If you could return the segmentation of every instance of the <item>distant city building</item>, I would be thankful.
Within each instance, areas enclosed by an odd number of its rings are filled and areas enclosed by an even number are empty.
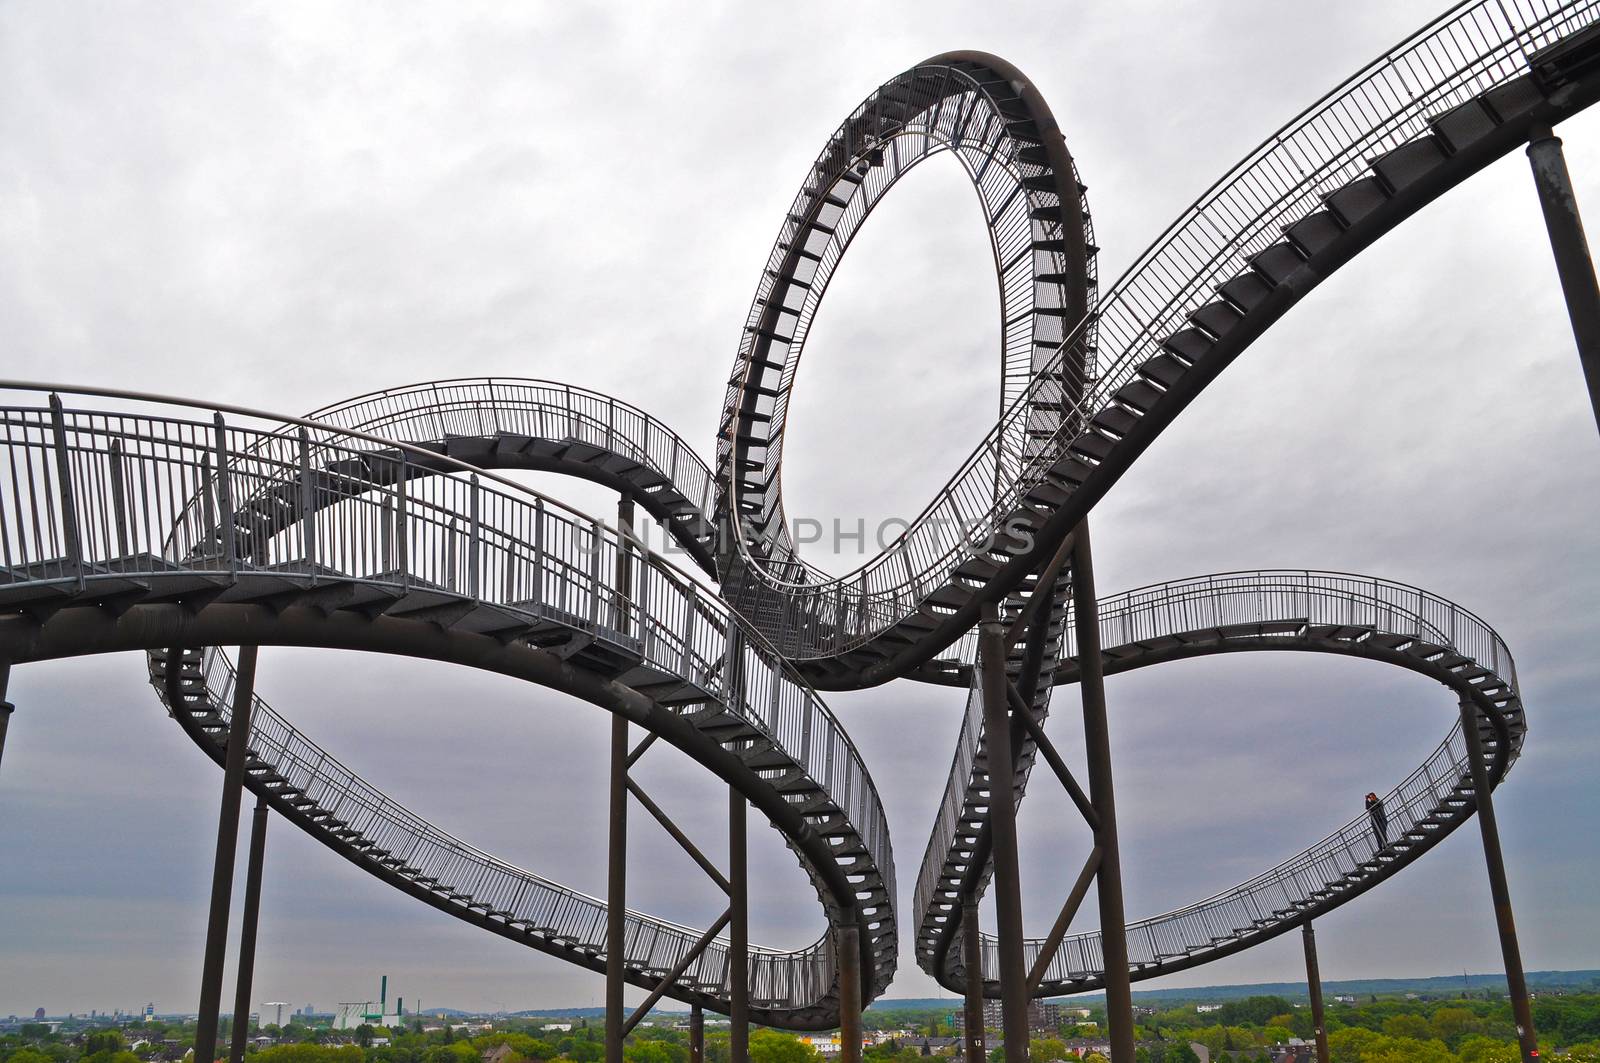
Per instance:
[[[147,1023],[154,1022],[155,1018],[153,1002],[149,1002],[144,1006],[143,1013],[143,1021]]]
[[[34,1016],[35,1020],[43,1020],[46,1013],[44,1007],[40,1007],[35,1010]]]
[[[820,1055],[826,1057],[833,1057],[839,1055],[841,1048],[840,1033],[835,1032],[829,1033],[803,1034],[799,1036],[800,1040]]]
[[[1034,1000],[1028,1003],[1028,1019],[1030,1032],[1054,1034],[1062,1023],[1062,1007],[1058,1004]],[[1000,1029],[1003,1025],[1001,1001],[985,999],[983,1007],[985,1028]],[[964,1031],[964,1011],[955,1011],[954,1016],[955,1029]]]
[[[1197,1013],[1204,1014],[1220,1011],[1224,1005],[1220,1004],[1198,1004],[1195,1009]]]

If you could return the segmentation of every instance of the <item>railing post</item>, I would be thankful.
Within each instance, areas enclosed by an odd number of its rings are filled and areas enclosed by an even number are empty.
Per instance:
[[[302,425],[298,430],[300,477],[300,495],[303,548],[314,585],[317,579],[317,554],[314,488],[310,457],[309,435],[306,427]]]
[[[1023,939],[1024,935],[1019,875],[1019,850],[1016,822],[1015,770],[1007,695],[1005,632],[995,603],[985,603],[980,624],[979,661],[982,704],[984,713],[995,894],[1004,1047],[1007,1063],[1027,1063],[1029,1042],[1028,1003]]]
[[[732,888],[730,895],[729,962],[730,1028],[729,1063],[749,1063],[749,959],[746,800],[738,790],[729,786],[729,867],[727,876]]]
[[[1086,519],[1076,529],[1072,558],[1072,582],[1086,754],[1091,802],[1100,821],[1094,837],[1101,852],[1097,881],[1105,981],[1105,991],[1111,1063],[1133,1063],[1135,1053],[1131,991],[1111,756],[1089,526]]]
[[[618,534],[614,602],[614,629],[621,635],[628,635],[631,629],[628,614],[632,596],[632,576],[630,538],[633,530],[634,502],[630,494],[624,493],[619,497],[617,523]]]
[[[231,488],[231,465],[227,448],[225,420],[219,411],[214,415],[216,464],[218,491],[219,519],[223,549],[229,573],[236,577],[238,568],[235,517]]]
[[[839,967],[840,1015],[840,1063],[861,1063],[863,1047],[862,1013],[862,963],[859,932],[853,909],[846,917],[849,921],[838,927],[835,933],[836,954]]]
[[[409,589],[411,566],[409,556],[409,520],[408,516],[409,468],[406,452],[402,450],[400,454],[396,494],[395,531],[397,567],[401,576],[401,586]]]
[[[250,1002],[257,937],[262,875],[268,814],[268,807],[263,798],[258,797],[253,815],[247,867],[246,887],[242,920],[230,1054],[230,1063],[243,1063],[248,1035]]]
[[[469,476],[470,489],[470,534],[468,548],[468,589],[473,600],[480,600],[482,555],[481,548],[481,488],[478,475],[474,473]]]
[[[62,518],[64,543],[67,559],[72,565],[79,590],[85,586],[85,575],[80,526],[79,522],[64,420],[64,411],[59,395],[52,392],[49,402],[51,413],[53,438],[62,503]]]
[[[692,673],[694,636],[696,626],[699,620],[697,584],[689,582],[687,587],[686,604],[686,616],[682,631],[683,644],[680,671],[680,677],[689,682],[694,682],[695,678]]]
[[[109,472],[116,536],[116,544],[119,557],[127,557],[131,553],[129,536],[125,473],[123,466],[123,450],[120,440],[113,440],[110,445]]]
[[[6,699],[11,663],[0,658],[0,759],[3,759],[4,747],[10,718],[14,711],[14,705]]]
[[[1562,141],[1547,127],[1533,131],[1526,149],[1552,249],[1594,416],[1600,425],[1600,290],[1562,148]]]
[[[240,805],[253,707],[253,692],[258,651],[256,646],[240,646],[234,686],[234,697],[226,747],[224,784],[220,809],[209,916],[202,975],[194,1057],[195,1063],[215,1063],[227,928],[232,890]]]
[[[1314,1035],[1318,1063],[1330,1063],[1329,1046],[1326,1030],[1324,1004],[1314,929],[1311,921],[1302,925],[1303,940]]]
[[[982,941],[977,897],[969,895],[963,898],[962,918],[963,954],[966,981],[963,1005],[964,1032],[967,1063],[986,1063],[983,994]]]
[[[1467,755],[1470,765],[1477,814],[1484,850],[1491,893],[1514,1019],[1524,1063],[1536,1063],[1539,1057],[1536,1036],[1516,931],[1492,795],[1492,788],[1479,729],[1478,707],[1469,696],[1460,699],[1461,722]]]
[[[534,556],[534,569],[532,602],[536,605],[543,604],[543,583],[545,560],[545,512],[544,501],[542,497],[535,500]]]

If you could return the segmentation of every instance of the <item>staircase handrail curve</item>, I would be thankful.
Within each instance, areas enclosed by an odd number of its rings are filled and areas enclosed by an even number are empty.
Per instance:
[[[1538,48],[1595,19],[1600,0],[1465,0],[1395,46],[1290,120],[1201,195],[1135,261],[1039,369],[1058,372],[1066,356],[1080,357],[1087,326],[1098,327],[1096,370],[1053,441],[1041,449],[1041,458],[1060,453],[1078,427],[1111,402],[1110,396],[1133,378],[1135,368],[1152,355],[1151,345],[1204,300],[1195,297],[1242,266],[1245,257],[1282,237],[1276,231],[1320,207],[1319,192],[1337,187],[1343,174],[1354,175],[1370,155],[1401,144],[1424,128],[1428,117],[1527,70],[1526,57]],[[803,646],[797,656],[831,656],[861,645],[915,608],[922,588],[938,588],[966,555],[960,546],[918,548],[934,516],[970,515],[950,502],[971,478],[979,479],[1010,422],[1026,415],[1026,403],[1018,399],[915,520],[880,553],[851,572],[819,583],[786,582],[776,573],[761,571],[762,584],[793,598],[817,598],[858,585],[872,623],[842,638],[834,626],[829,646]],[[1041,459],[996,493],[983,526],[990,531],[1021,506],[1024,494],[1039,483],[1049,462]],[[1437,74],[1430,84],[1415,79],[1417,70],[1427,70],[1435,54],[1473,57]],[[1317,123],[1352,118],[1360,134],[1324,139]],[[1361,115],[1368,96],[1391,108],[1375,118]],[[1216,220],[1236,206],[1246,222]],[[1097,356],[1108,349],[1119,352],[1108,361]],[[874,586],[872,577],[881,572],[890,574]],[[913,572],[912,578],[894,576],[896,570]]]
[[[877,791],[854,744],[812,689],[752,631],[744,642],[744,669],[771,680],[744,681],[734,700],[717,693],[718,640],[731,653],[726,631],[746,628],[713,594],[701,595],[665,561],[630,541],[627,551],[641,561],[631,598],[608,585],[620,539],[610,528],[508,480],[509,492],[496,487],[501,479],[465,465],[466,478],[434,477],[418,482],[418,494],[405,500],[404,522],[431,536],[431,556],[405,558],[404,579],[454,592],[464,580],[471,599],[489,601],[480,582],[498,564],[509,591],[500,608],[520,608],[509,588],[527,586],[516,570],[539,549],[500,526],[562,532],[568,542],[589,541],[596,560],[578,581],[577,567],[560,558],[560,566],[539,569],[532,603],[545,605],[544,579],[553,578],[564,594],[573,585],[576,602],[586,602],[591,630],[605,630],[596,620],[604,607],[622,630],[638,632],[641,658],[671,646],[669,667],[683,662],[689,676],[787,753],[797,747],[797,728],[806,729],[802,753],[789,755],[844,812],[850,828],[861,839],[892,896],[893,868],[886,821]],[[33,557],[21,529],[4,543],[7,566],[57,565],[62,580],[69,579],[62,551],[46,556],[45,539],[52,546],[68,535],[67,511],[77,537],[75,556],[123,561],[116,574],[127,576],[138,553],[125,542],[113,547],[109,516],[128,501],[126,491],[108,490],[110,498],[90,493],[125,474],[126,462],[147,460],[160,466],[170,480],[155,484],[155,497],[134,498],[144,516],[131,530],[149,557],[169,557],[168,565],[196,558],[231,569],[242,564],[237,545],[226,559],[210,548],[240,532],[237,508],[223,521],[183,518],[196,512],[191,502],[211,491],[220,496],[255,477],[255,489],[237,491],[240,500],[269,499],[272,488],[292,484],[304,470],[264,459],[262,447],[286,422],[393,450],[410,445],[312,422],[234,408],[230,411],[276,423],[271,431],[223,423],[221,406],[178,400],[167,404],[214,413],[214,423],[153,415],[144,411],[67,409],[54,405],[0,408],[8,446],[37,452],[23,461],[48,472],[53,449],[66,469],[61,513],[47,515],[48,534],[37,532]],[[370,548],[391,525],[392,514],[381,511],[390,500],[387,490],[356,492],[337,500],[348,511],[342,528],[350,542],[334,544],[333,555],[307,552],[302,557],[273,556],[306,547],[306,541],[282,543],[279,534],[299,517],[271,530],[250,561],[269,570],[275,565],[315,569],[321,561],[340,560],[326,567],[360,581],[380,576]],[[664,620],[662,608],[673,593],[683,624]],[[213,456],[229,460],[227,479],[207,470]],[[373,458],[370,449],[343,451],[348,460],[360,463]],[[149,395],[120,392],[112,396],[147,403],[162,401]],[[94,462],[90,484],[71,469]],[[461,573],[458,559],[473,556],[473,572]],[[417,543],[408,533],[400,547],[415,552]],[[43,484],[46,508],[53,504],[48,477]],[[463,535],[469,509],[473,515],[470,541]],[[102,395],[110,389],[55,388]],[[324,550],[328,539],[317,535],[313,548]],[[118,537],[130,531],[119,513]],[[350,485],[348,473],[340,471],[338,487]],[[8,383],[9,390],[48,390]],[[86,578],[84,565],[77,563],[77,579]],[[609,548],[611,565],[598,561]],[[331,495],[332,484],[317,489]]]
[[[255,753],[265,735],[281,758],[273,761],[275,765],[285,762],[312,767],[316,777],[336,780],[341,797],[348,795],[356,805],[382,817],[402,821],[404,827],[482,865],[513,876],[604,911],[607,901],[550,879],[490,853],[424,819],[334,757],[257,694],[252,694],[251,749]],[[207,646],[202,649],[206,679],[214,709],[230,726],[236,668],[220,646]],[[690,944],[702,934],[704,929],[629,909],[628,920],[681,933]],[[750,942],[750,951],[775,956],[793,956],[796,951],[778,949]],[[802,951],[809,952],[823,948],[825,937]],[[339,815],[338,807],[329,809]]]
[[[562,394],[567,398],[561,406],[571,417],[604,427],[620,429],[623,423],[614,416],[605,420],[574,404],[574,398],[634,420],[645,428],[643,432],[616,432],[615,440],[640,457],[655,471],[672,482],[708,523],[713,519],[707,501],[715,477],[703,457],[680,435],[655,416],[636,405],[597,390],[548,379],[500,376],[446,378],[375,390],[318,408],[307,415],[308,419],[389,436],[397,434],[387,430],[403,419],[437,414],[438,439],[450,434],[442,415],[462,402],[472,402],[474,411],[543,407],[538,401],[525,399],[521,392]],[[650,433],[661,433],[666,450],[666,456],[650,445]]]
[[[1156,928],[1181,924],[1186,919],[1255,897],[1265,889],[1291,881],[1299,888],[1311,883],[1319,887],[1328,886],[1330,879],[1303,879],[1300,873],[1328,866],[1321,858],[1335,854],[1376,856],[1381,849],[1373,844],[1370,817],[1363,812],[1313,845],[1244,883],[1179,908],[1129,922],[1126,927],[1132,958],[1140,955],[1134,944],[1143,931],[1147,942]],[[1439,807],[1438,783],[1443,781],[1435,767],[1448,767],[1456,779],[1467,779],[1471,768],[1457,727],[1452,729],[1421,765],[1383,796],[1390,833],[1398,837],[1426,817],[1418,811],[1435,812]],[[1077,945],[1080,956],[1098,952],[1099,929],[1068,936],[1063,942],[1051,970]],[[1516,761],[1525,731],[1516,727],[1507,766]],[[1030,961],[1040,953],[1043,939],[1029,938],[1022,945]],[[1099,969],[1086,965],[1072,969],[1074,974],[1091,975],[1099,973]],[[1191,951],[1203,951],[1208,945],[1197,941]],[[1155,956],[1133,962],[1159,964]],[[1295,916],[1286,914],[1274,922],[1291,922]],[[1285,892],[1284,901],[1306,900]],[[992,947],[990,937],[985,935],[986,950]],[[1428,788],[1416,787],[1425,780]],[[1283,903],[1276,897],[1271,903]]]
[[[489,480],[508,490],[500,495],[509,499],[524,495],[548,515],[554,510],[575,526],[587,527],[610,544],[626,538],[628,549],[662,577],[682,589],[698,587],[665,556],[653,551],[635,535],[620,533],[614,526],[548,494],[493,471],[449,457],[407,441],[391,439],[356,428],[349,428],[234,404],[205,402],[179,397],[121,389],[90,387],[60,383],[0,379],[0,391],[85,395],[240,416],[260,420],[277,427],[252,429],[230,424],[229,431],[248,431],[255,437],[239,456],[265,460],[267,446],[282,445],[291,429],[303,428],[324,433],[324,440],[346,436],[381,449],[399,449],[423,461],[450,466],[455,474]],[[777,663],[788,681],[805,689],[839,731],[857,762],[861,761],[858,749],[809,682],[771,643],[765,633],[734,610],[730,609],[714,594],[709,592],[696,598],[696,607],[717,612],[722,619],[732,618],[744,638]],[[198,431],[210,431],[214,425],[204,422],[140,415],[136,410],[74,410],[80,415],[180,424]],[[0,412],[48,413],[48,407],[0,407]],[[373,452],[352,448],[346,452],[351,459],[370,459]],[[197,498],[185,500],[185,507],[195,506]],[[335,449],[320,440],[314,446]]]
[[[523,925],[526,934],[567,951],[555,955],[594,955],[603,952],[606,917],[606,903],[507,864],[423,822],[420,829],[387,830],[395,822],[367,819],[356,833],[391,856],[403,848],[402,864],[417,875],[410,880],[432,893],[443,883],[461,895],[449,902],[471,912],[475,906],[504,919],[506,928]],[[784,952],[749,943],[751,989],[766,1009],[792,1007],[795,1001],[817,1001],[833,983],[836,971],[827,935],[807,948]],[[626,913],[629,967],[647,970],[668,970],[690,953],[702,932],[629,909]],[[254,760],[283,775],[283,761],[273,759],[293,740],[308,741],[269,709],[265,727],[253,726],[251,750]],[[721,936],[708,945],[683,975],[695,992],[713,996],[727,974],[728,940]],[[347,792],[338,790],[332,803],[325,787],[314,800],[314,806],[347,824],[360,822],[343,810]],[[284,812],[302,828],[326,841],[330,835],[317,819],[307,822],[290,809]],[[224,757],[224,746],[185,728],[219,765]],[[310,783],[327,778],[326,774],[286,777],[299,793],[314,794]],[[210,708],[226,717],[226,703],[207,683]],[[375,860],[362,849],[352,857],[343,845],[334,847],[363,867]],[[313,766],[318,771],[340,764],[326,757]],[[162,690],[161,699],[172,707],[170,697]],[[521,935],[511,939],[535,944]],[[408,809],[389,807],[409,816]],[[152,675],[160,691],[165,686]]]
[[[1395,635],[1447,650],[1486,669],[1506,685],[1510,704],[1521,704],[1514,658],[1501,636],[1475,613],[1436,594],[1405,583],[1350,572],[1284,568],[1220,572],[1149,584],[1102,598],[1098,605],[1103,650],[1109,661],[1123,648],[1180,634],[1293,622],[1309,627],[1371,628],[1374,634]],[[982,748],[981,719],[970,697],[952,766],[919,873],[913,919],[925,930],[932,899],[942,889],[940,877]],[[1133,932],[1175,923],[1193,913],[1207,911],[1298,875],[1336,849],[1351,850],[1353,841],[1371,833],[1364,813],[1308,848],[1236,886],[1183,907],[1128,923],[1131,944]],[[1460,733],[1454,729],[1444,742],[1388,794],[1392,824],[1398,836],[1411,826],[1421,793],[1406,795],[1422,777],[1437,783],[1441,758],[1448,757],[1457,777],[1465,768],[1465,751],[1454,757]],[[1503,764],[1508,769],[1519,753],[1526,729],[1519,717]],[[1075,629],[1070,620],[1064,625],[1061,650],[1064,666],[1075,657]],[[1128,630],[1127,618],[1142,614],[1152,619],[1137,631]],[[1285,635],[1262,633],[1258,645],[1268,645]],[[1066,683],[1076,680],[1075,668],[1057,669]],[[1082,945],[1097,931],[1068,938]],[[1194,606],[1211,603],[1210,616]],[[1039,940],[1030,940],[1027,945],[1037,953]]]

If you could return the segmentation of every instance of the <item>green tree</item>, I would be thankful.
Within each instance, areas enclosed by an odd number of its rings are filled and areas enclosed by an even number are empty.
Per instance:
[[[1393,1016],[1383,1022],[1383,1033],[1389,1037],[1411,1039],[1421,1041],[1431,1039],[1432,1030],[1428,1021],[1419,1015],[1406,1013]]]
[[[327,1046],[305,1043],[271,1046],[252,1055],[252,1063],[365,1063],[365,1052],[354,1046]]]
[[[685,1047],[667,1040],[652,1039],[634,1042],[624,1048],[624,1059],[629,1063],[686,1063],[689,1054]]]
[[[567,1053],[568,1057],[577,1063],[596,1063],[604,1057],[604,1047],[597,1042],[584,1040],[576,1042]]]
[[[752,1063],[815,1063],[818,1057],[814,1049],[794,1035],[766,1029],[758,1029],[751,1033],[749,1043],[749,1058]]]
[[[1476,1034],[1465,1037],[1457,1047],[1460,1063],[1520,1063],[1521,1055],[1519,1046]],[[1569,1049],[1569,1060],[1576,1062],[1576,1057],[1572,1057]]]
[[[1043,1038],[1030,1041],[1030,1058],[1036,1063],[1048,1063],[1055,1060],[1070,1060],[1069,1050],[1066,1044],[1058,1038]]]
[[[123,1038],[118,1030],[98,1030],[85,1035],[82,1052],[86,1056],[104,1052],[109,1053],[118,1051],[124,1048]]]

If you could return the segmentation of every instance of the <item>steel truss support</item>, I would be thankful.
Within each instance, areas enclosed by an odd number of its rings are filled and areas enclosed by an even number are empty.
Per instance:
[[[223,783],[206,942],[202,973],[194,1057],[196,1063],[215,1063],[217,1046],[220,1004],[241,800],[250,733],[258,647],[246,645],[239,648],[231,719],[226,746]],[[180,649],[172,648],[169,669],[175,668]]]
[[[1096,876],[1105,978],[1105,995],[1111,1063],[1133,1063],[1135,1050],[1125,915],[1102,657],[1088,520],[1079,525],[1074,536],[1072,563],[1075,631],[1091,803],[1099,820],[1094,833],[1100,860]]]
[[[628,1018],[623,1027],[623,1035],[630,1034],[682,975],[704,951],[729,922],[732,914],[730,910],[724,912],[702,935],[680,960],[676,966],[662,977],[652,991]]]
[[[1029,1036],[1028,1009],[1016,819],[1015,773],[1007,692],[1005,629],[1000,620],[997,605],[985,604],[979,635],[980,686],[984,717],[989,790],[989,822],[992,830],[993,880],[998,926],[998,978],[1001,990],[1003,1039],[1006,1063],[1027,1063]]]
[[[1467,696],[1460,700],[1461,723],[1469,760],[1478,821],[1481,832],[1497,928],[1523,1063],[1536,1063],[1539,1057],[1536,1036],[1514,920],[1492,795],[1492,784],[1484,757],[1477,705]]]
[[[690,1030],[689,1063],[705,1063],[704,1040],[704,1013],[701,1005],[696,1004],[691,1007]]]
[[[1330,1063],[1329,1046],[1326,1029],[1324,1003],[1314,928],[1310,921],[1302,925],[1302,932],[1315,1043],[1318,1063]]]
[[[1526,148],[1532,171],[1595,418],[1600,425],[1600,291],[1560,140],[1548,127],[1534,131]]]
[[[1038,989],[1067,931],[1096,877],[1103,856],[1101,848],[1097,845],[1092,851],[1067,897],[1050,932],[1042,946],[1033,968],[1029,973],[1027,983],[1029,995],[1033,995]]]
[[[257,938],[268,812],[264,798],[258,797],[253,813],[246,876],[246,884],[236,979],[236,990],[229,1058],[231,1063],[243,1063],[248,1036],[250,1003]]]
[[[2,759],[9,720],[14,710],[14,705],[5,700],[6,696],[11,665],[9,661],[0,660],[0,759]]]
[[[984,1020],[982,943],[978,901],[975,896],[969,894],[963,898],[962,921],[962,943],[965,978],[964,1010],[963,1014],[966,1058],[967,1063],[987,1063]]]

